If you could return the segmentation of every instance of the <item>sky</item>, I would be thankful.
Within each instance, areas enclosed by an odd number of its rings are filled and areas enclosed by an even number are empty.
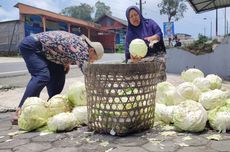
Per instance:
[[[6,21],[15,20],[19,19],[19,9],[13,6],[18,3],[18,2],[33,6],[42,9],[51,11],[56,13],[60,13],[62,9],[71,6],[76,6],[81,4],[79,3],[86,3],[92,6],[95,6],[95,3],[99,0],[0,0],[0,22]],[[174,22],[174,29],[175,33],[183,33],[188,34],[193,36],[191,37],[197,38],[199,33],[205,35],[209,37],[211,36],[215,36],[216,28],[216,11],[211,11],[203,13],[196,14],[190,5],[186,2],[188,9],[184,14],[184,18],[183,18],[178,21]],[[167,22],[167,15],[160,15],[160,10],[157,6],[162,0],[142,0],[142,2],[146,2],[142,5],[143,13],[144,18],[150,18],[156,21],[159,25],[163,32],[163,22]],[[106,6],[110,6],[113,16],[126,20],[125,13],[126,10],[129,6],[134,5],[139,6],[139,0],[100,0],[100,2],[104,2]],[[218,35],[224,35],[224,31],[225,27],[224,24],[225,20],[224,13],[224,9],[218,9]],[[226,8],[227,20],[230,24],[230,8]],[[228,26],[228,30],[230,33],[230,26]]]

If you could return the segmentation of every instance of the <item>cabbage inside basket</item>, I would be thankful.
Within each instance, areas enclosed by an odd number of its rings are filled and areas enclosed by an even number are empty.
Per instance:
[[[148,129],[152,127],[154,122],[155,98],[156,87],[155,87],[158,82],[164,81],[166,77],[165,72],[165,62],[154,61],[156,62],[147,62],[135,64],[92,64],[87,66],[85,70],[85,79],[87,99],[88,117],[89,121],[88,125],[89,129],[101,133],[109,133],[113,135],[121,136],[126,135],[130,133],[139,132]]]

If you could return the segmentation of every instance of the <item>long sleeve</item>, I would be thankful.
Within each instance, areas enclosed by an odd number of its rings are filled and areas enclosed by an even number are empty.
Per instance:
[[[127,42],[126,40],[125,49],[125,59],[127,63],[128,59],[130,59],[129,46],[128,40]]]
[[[162,39],[163,39],[163,34],[161,29],[157,23],[155,22],[156,21],[150,20],[151,24],[150,22],[151,26],[152,32],[156,34]]]

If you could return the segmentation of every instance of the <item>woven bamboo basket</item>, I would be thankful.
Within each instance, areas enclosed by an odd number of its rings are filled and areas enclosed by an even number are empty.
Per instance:
[[[89,129],[101,133],[106,133],[114,135],[122,136],[126,135],[130,133],[139,132],[148,129],[152,127],[154,123],[155,97],[156,89],[156,83],[166,80],[165,66],[165,62],[157,60],[150,62],[146,62],[135,64],[94,64],[88,65],[85,71],[85,79],[87,98],[88,118],[89,122],[88,125]]]

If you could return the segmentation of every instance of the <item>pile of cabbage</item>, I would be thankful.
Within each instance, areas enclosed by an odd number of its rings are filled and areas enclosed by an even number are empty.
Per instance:
[[[37,97],[31,97],[27,98],[23,105],[21,109],[21,113],[18,120],[18,124],[19,128],[28,131],[38,130],[42,128],[46,128],[44,130],[52,132],[69,131],[76,127],[82,125],[86,125],[88,122],[87,114],[86,97],[86,93],[85,84],[81,82],[77,82],[69,87],[67,93],[63,95],[59,94],[54,96],[46,102],[42,99]]]
[[[207,124],[208,124],[214,129],[220,132],[225,132],[230,129],[230,99],[229,90],[222,86],[222,79],[217,75],[213,74],[209,74],[205,76],[201,70],[195,68],[191,68],[181,73],[181,78],[183,82],[177,86],[172,85],[171,83],[166,81],[157,84],[156,98],[155,117],[155,122],[162,122],[165,124],[173,124],[177,129],[190,132],[199,132],[204,130]]]

